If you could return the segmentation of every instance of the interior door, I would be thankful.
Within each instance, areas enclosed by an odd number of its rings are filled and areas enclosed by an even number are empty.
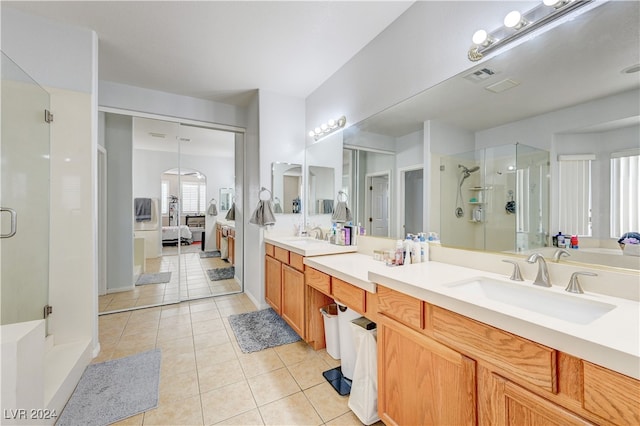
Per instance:
[[[404,210],[404,234],[408,233],[417,234],[423,231],[423,169],[419,169],[404,172],[404,202],[402,206]]]
[[[50,187],[50,160],[49,125],[45,120],[45,110],[49,108],[49,94],[2,52],[2,65],[1,102],[2,106],[0,186],[1,227],[0,252],[1,325],[40,319],[44,317],[44,307],[48,304]]]
[[[389,235],[389,175],[371,176],[369,188],[370,195],[369,199],[370,205],[370,235],[388,237]]]

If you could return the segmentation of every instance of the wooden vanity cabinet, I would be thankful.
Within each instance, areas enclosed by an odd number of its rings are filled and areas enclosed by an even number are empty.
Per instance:
[[[274,310],[278,315],[282,315],[282,263],[267,253],[265,260],[265,298],[267,302]]]
[[[231,265],[235,265],[235,229],[230,229],[228,235],[227,239],[228,243],[228,260]]]
[[[381,316],[378,323],[378,413],[382,421],[387,425],[476,425],[476,390],[475,361],[392,319]]]
[[[292,328],[301,338],[305,339],[305,294],[303,257],[297,254],[270,244],[265,244],[265,298],[267,302]]]

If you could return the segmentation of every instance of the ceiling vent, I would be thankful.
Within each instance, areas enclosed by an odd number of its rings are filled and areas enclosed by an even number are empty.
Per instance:
[[[485,89],[494,93],[500,93],[520,85],[520,82],[510,79],[506,79],[499,82],[490,85],[485,87]]]
[[[484,81],[489,78],[496,74],[496,71],[490,69],[485,67],[480,69],[475,70],[468,74],[463,77],[468,80],[475,83],[479,82]]]

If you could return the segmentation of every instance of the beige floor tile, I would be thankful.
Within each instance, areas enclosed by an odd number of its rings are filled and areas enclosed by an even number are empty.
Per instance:
[[[215,319],[211,319],[206,321],[203,321],[192,323],[193,334],[196,335],[209,333],[221,330],[224,330],[224,325],[220,317]]]
[[[164,317],[159,320],[159,328],[161,329],[168,328],[172,328],[178,326],[191,326],[191,318],[189,313],[187,309],[187,311],[181,314],[168,317]]]
[[[220,345],[208,347],[196,350],[196,357],[198,366],[206,367],[207,365],[229,361],[237,359],[237,356],[230,342]]]
[[[162,307],[161,316],[160,314],[161,319],[164,319],[178,315],[186,314],[190,314],[189,305],[185,303],[177,304],[167,305]]]
[[[117,359],[129,356],[148,351],[154,348],[154,345],[150,344],[118,344],[114,349],[111,355],[111,359]]]
[[[188,293],[189,298],[198,298],[204,296],[211,296],[211,292],[207,285],[206,287],[200,288],[194,288],[196,289],[189,288]]]
[[[313,407],[302,392],[298,392],[285,398],[276,401],[261,407],[259,409],[265,425],[320,425],[323,423]]]
[[[209,364],[203,363],[198,365],[198,381],[201,393],[207,392],[224,386],[246,380],[239,362],[236,360],[231,360],[220,363]]]
[[[340,366],[341,364],[340,358],[336,360],[327,353],[326,349],[322,349],[318,351],[317,350],[317,355],[325,361],[330,367],[330,368],[334,368]]]
[[[221,318],[217,308],[214,307],[213,309],[193,312],[191,314],[191,320],[193,323],[212,320]]]
[[[132,298],[134,299],[118,300],[113,300],[106,308],[107,311],[117,310],[124,309],[129,309],[135,307],[137,298]]]
[[[325,382],[326,380],[322,374],[323,372],[332,369],[319,355],[315,357],[311,357],[300,363],[291,365],[287,367],[296,381],[303,390]]]
[[[194,313],[206,311],[217,311],[217,305],[214,299],[208,298],[190,302],[190,311],[192,314]]]
[[[341,416],[349,411],[348,404],[348,396],[340,396],[327,381],[304,391],[305,394],[318,413],[325,422]]]
[[[229,419],[256,408],[255,402],[251,395],[250,389],[246,381],[243,381],[229,385],[201,394],[203,414],[205,424],[213,424],[224,420]]]
[[[284,364],[273,348],[269,348],[264,350],[247,354],[243,354],[238,356],[239,361],[247,378],[252,377],[284,367]]]
[[[165,356],[176,355],[186,353],[194,354],[194,349],[195,351],[193,340],[191,336],[172,340],[157,342],[156,347],[162,350],[162,352]]]
[[[171,327],[167,327],[159,329],[157,339],[159,341],[175,340],[180,338],[192,336],[192,327],[188,324],[181,324],[176,326]]]
[[[161,369],[161,377],[181,374],[194,373],[196,372],[196,362],[193,353],[169,354],[162,352]]]
[[[340,416],[325,423],[328,426],[359,426],[364,425],[355,414],[351,411],[350,411]],[[384,426],[384,423],[378,422],[373,424],[373,426]]]
[[[200,396],[196,395],[191,397],[159,405],[156,409],[145,412],[144,416],[143,425],[203,425],[202,408]]]
[[[160,380],[159,393],[160,395],[159,404],[162,405],[190,397],[199,395],[200,391],[199,392],[198,378],[196,373],[192,371],[190,372],[181,374],[162,376]]]
[[[300,388],[289,372],[286,368],[282,368],[247,379],[257,405],[261,406],[290,395],[300,391]]]
[[[239,306],[224,308],[219,308],[219,310],[221,317],[227,317],[231,315],[235,315],[252,311],[256,309],[251,309],[244,306],[245,305],[241,305]]]
[[[198,350],[213,346],[222,345],[220,344],[230,343],[230,339],[229,335],[225,329],[221,329],[213,332],[194,335],[193,339],[196,350]]]
[[[157,333],[156,329],[152,329],[148,331],[141,331],[136,333],[128,334],[123,334],[118,343],[119,344],[127,343],[129,342],[133,343],[146,344],[151,344],[155,345],[156,341]]]
[[[217,425],[240,426],[253,426],[264,425],[262,418],[258,409],[257,408],[223,421],[215,424]]]
[[[129,417],[120,421],[110,424],[113,426],[141,426],[143,423],[144,413],[141,413],[134,416]]]
[[[309,359],[317,357],[316,353],[304,340],[289,344],[275,347],[276,352],[287,366],[299,363]]]

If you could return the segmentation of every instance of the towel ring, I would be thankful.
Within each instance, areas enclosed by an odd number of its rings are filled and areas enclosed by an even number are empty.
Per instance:
[[[213,204],[216,203],[216,199],[214,198],[212,198],[209,203],[209,204]]]
[[[348,195],[343,191],[339,191],[338,193],[337,200],[343,202],[347,202],[348,200]],[[341,199],[341,196],[345,197],[343,198],[345,199]]]
[[[261,189],[259,193],[259,199],[263,201],[270,200],[272,199],[272,195],[271,191],[264,187],[261,187]],[[265,199],[262,198],[264,192],[267,192],[269,196],[269,198]]]

